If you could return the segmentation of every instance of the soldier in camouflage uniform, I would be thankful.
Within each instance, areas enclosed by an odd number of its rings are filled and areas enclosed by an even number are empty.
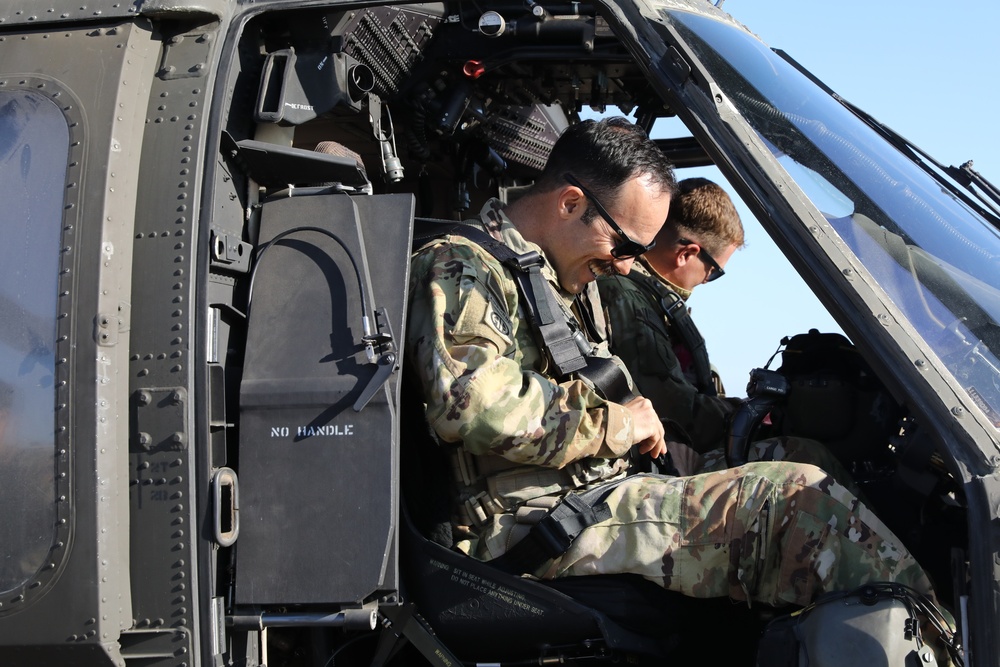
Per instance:
[[[452,448],[460,548],[485,561],[503,554],[545,510],[570,491],[599,486],[607,489],[612,518],[586,528],[566,553],[536,573],[547,576],[634,572],[689,595],[804,604],[823,591],[852,588],[869,580],[900,581],[930,594],[930,585],[921,568],[884,525],[832,478],[816,467],[782,462],[760,463],[693,477],[630,474],[627,454],[634,447],[644,455],[657,456],[665,451],[662,426],[647,398],[638,398],[619,404],[604,399],[586,378],[554,378],[546,351],[538,346],[510,271],[486,251],[462,236],[445,236],[416,251],[412,263],[407,341],[409,360],[423,390],[427,419],[443,446]],[[599,275],[626,273],[662,225],[674,186],[669,165],[643,132],[620,118],[600,122],[586,121],[569,128],[554,148],[545,170],[529,193],[505,208],[491,201],[481,214],[481,227],[519,253],[533,249],[545,258],[544,276],[565,314],[579,318],[587,306],[578,298]],[[597,200],[608,207],[599,216]]]

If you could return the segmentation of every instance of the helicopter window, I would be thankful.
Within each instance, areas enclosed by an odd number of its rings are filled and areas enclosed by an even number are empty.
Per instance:
[[[993,351],[1000,349],[1000,276],[995,269],[1000,252],[1000,233],[958,197],[943,189],[908,156],[893,146],[784,59],[732,27],[685,12],[673,12],[670,18],[710,67],[716,80],[782,165],[886,293],[961,384],[995,427],[1000,428],[1000,390],[994,382],[1000,363]]]
[[[55,443],[55,408],[54,391],[57,297],[64,186],[69,148],[69,130],[61,110],[45,97],[27,90],[0,91],[0,196],[5,210],[4,243],[0,245],[0,507],[11,508],[0,523],[0,591],[9,591],[21,585],[44,564],[56,520]]]

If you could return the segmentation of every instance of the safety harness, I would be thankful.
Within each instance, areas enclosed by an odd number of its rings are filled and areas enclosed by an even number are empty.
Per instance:
[[[669,327],[691,353],[695,386],[701,394],[712,396],[719,395],[713,380],[705,341],[691,318],[690,311],[683,299],[675,292],[655,279],[651,280],[640,279],[632,281],[659,304]]]
[[[540,345],[548,357],[560,382],[573,374],[588,379],[604,399],[616,403],[626,403],[636,397],[623,370],[610,359],[594,355],[593,347],[576,324],[558,304],[558,297],[540,271],[545,261],[538,252],[516,253],[507,245],[471,223],[417,218],[414,234],[414,249],[436,238],[447,235],[463,236],[488,252],[509,270],[517,285],[522,304],[526,307],[526,315]]]
[[[627,478],[621,478],[580,493],[576,492],[567,494],[544,518],[532,527],[525,537],[511,547],[502,555],[489,561],[491,566],[512,574],[533,573],[545,563],[564,554],[583,530],[592,525],[610,519],[612,515],[609,505],[605,500],[615,487]]]
[[[417,249],[436,238],[448,235],[462,236],[488,252],[507,269],[516,282],[521,303],[538,343],[547,356],[558,379],[563,380],[573,375],[587,379],[605,400],[624,404],[635,397],[623,370],[610,359],[596,356],[594,348],[569,314],[558,305],[558,297],[540,271],[546,260],[536,251],[519,254],[475,225],[475,221],[463,222],[418,218],[415,223],[413,248]],[[585,528],[610,518],[612,512],[604,500],[620,479],[584,492],[568,492],[541,520],[534,524],[525,536],[501,556],[490,561],[491,566],[515,574],[534,572],[548,561],[562,555]]]

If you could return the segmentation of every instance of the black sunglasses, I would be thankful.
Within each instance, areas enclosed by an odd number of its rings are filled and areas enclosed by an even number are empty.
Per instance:
[[[586,198],[592,202],[597,211],[619,237],[620,241],[612,248],[611,253],[615,259],[631,259],[639,256],[651,249],[655,246],[655,240],[647,245],[635,241],[626,234],[602,205],[588,189],[584,186],[570,173],[564,173],[564,178],[568,183],[580,189]]]
[[[725,272],[712,255],[699,244],[699,256],[705,263],[709,265],[710,270],[705,282],[711,282],[725,275]],[[690,245],[696,243],[688,239],[680,238],[677,243],[684,245]]]

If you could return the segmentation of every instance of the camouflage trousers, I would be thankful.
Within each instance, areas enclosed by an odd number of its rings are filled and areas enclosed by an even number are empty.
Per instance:
[[[566,553],[547,570],[546,576],[636,573],[667,588],[693,597],[726,597],[775,605],[786,604],[805,605],[824,592],[852,589],[869,581],[896,581],[933,596],[927,575],[885,525],[839,482],[816,466],[787,462],[755,462],[739,467],[685,477],[635,475],[617,485],[606,498],[613,518],[585,529]]]
[[[819,442],[811,439],[789,436],[782,436],[754,442],[750,446],[747,453],[748,462],[771,461],[783,461],[807,464],[821,468],[843,485],[854,495],[866,500],[853,478],[827,447]],[[729,467],[722,448],[703,453],[701,466],[697,469],[696,474],[720,471]]]

